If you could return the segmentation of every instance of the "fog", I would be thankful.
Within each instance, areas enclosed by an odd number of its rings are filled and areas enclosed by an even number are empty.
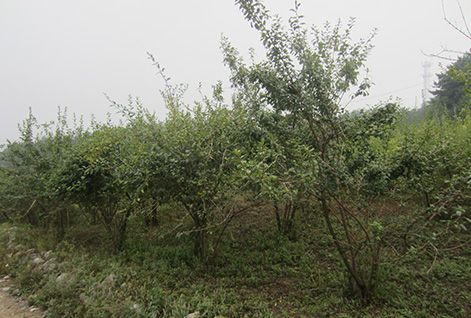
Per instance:
[[[260,52],[257,33],[251,29],[232,0],[170,1],[142,0],[138,1],[108,0],[95,1],[43,0],[1,0],[0,6],[0,144],[18,137],[17,125],[26,115],[30,106],[40,122],[54,120],[58,106],[67,107],[69,112],[89,116],[92,112],[101,120],[110,109],[104,93],[119,101],[126,101],[128,94],[138,96],[163,119],[166,111],[158,91],[163,85],[147,57],[146,52],[152,52],[174,81],[188,83],[191,88],[188,93],[189,100],[198,99],[197,88],[200,82],[205,90],[220,79],[227,85],[228,72],[223,64],[219,45],[222,34],[226,35],[242,53],[253,47]],[[374,86],[367,98],[359,99],[350,105],[351,109],[365,107],[390,98],[400,98],[403,106],[411,108],[421,105],[423,62],[432,61],[432,73],[439,72],[441,60],[427,56],[446,48],[459,51],[470,51],[470,41],[451,28],[443,19],[442,2],[438,0],[364,0],[360,1],[344,0],[303,0],[301,9],[309,24],[321,25],[326,21],[355,17],[357,21],[356,36],[366,37],[375,27],[379,31],[374,41],[375,47],[367,63]],[[284,17],[288,16],[294,1],[280,0],[264,0],[267,7]],[[459,25],[461,17],[455,1],[445,1],[446,14]],[[462,1],[464,13],[470,18],[471,3]]]

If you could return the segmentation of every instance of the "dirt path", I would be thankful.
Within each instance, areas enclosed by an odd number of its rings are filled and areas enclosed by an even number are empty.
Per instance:
[[[15,298],[16,297],[11,296],[8,292],[11,287],[11,282],[8,277],[0,278],[0,318],[41,318],[45,316],[36,308],[31,307],[25,302]]]

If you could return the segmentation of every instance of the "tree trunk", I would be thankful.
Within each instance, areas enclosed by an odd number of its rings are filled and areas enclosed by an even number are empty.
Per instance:
[[[195,256],[201,260],[205,260],[207,255],[208,245],[206,234],[206,230],[205,230],[201,227],[202,228],[198,229],[194,232],[194,252]]]
[[[63,240],[65,236],[66,228],[68,227],[67,216],[67,210],[61,208],[57,211],[56,216],[55,224],[56,234],[56,238],[59,242]]]

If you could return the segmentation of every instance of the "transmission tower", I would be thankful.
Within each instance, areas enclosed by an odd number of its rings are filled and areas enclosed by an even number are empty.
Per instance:
[[[432,75],[431,73],[431,69],[432,63],[429,61],[427,61],[422,64],[423,68],[423,79],[422,100],[422,106],[425,106],[426,104],[430,99],[430,87]]]

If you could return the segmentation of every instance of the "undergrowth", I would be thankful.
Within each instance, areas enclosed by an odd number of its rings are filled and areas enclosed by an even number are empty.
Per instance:
[[[17,291],[33,305],[47,309],[47,317],[183,317],[197,311],[204,317],[468,317],[471,311],[471,272],[469,234],[447,232],[448,243],[431,247],[417,239],[409,246],[405,246],[400,238],[389,237],[386,250],[387,260],[383,261],[379,279],[380,285],[371,304],[364,306],[350,296],[346,282],[347,276],[325,230],[320,217],[315,214],[303,214],[300,220],[298,239],[293,241],[279,235],[271,218],[263,210],[236,220],[227,233],[219,257],[208,266],[204,266],[192,255],[188,236],[177,237],[171,233],[173,222],[166,221],[167,226],[145,227],[135,218],[132,223],[133,230],[124,251],[119,254],[110,253],[100,227],[77,227],[70,230],[65,240],[57,244],[50,232],[21,225],[3,224],[0,228],[1,273],[13,276],[20,287]],[[50,249],[57,266],[48,272],[26,260],[28,248],[40,255]],[[413,216],[411,211],[396,220],[408,225],[407,218]],[[441,224],[431,224],[426,232],[433,233]],[[243,223],[251,227],[238,226]]]

